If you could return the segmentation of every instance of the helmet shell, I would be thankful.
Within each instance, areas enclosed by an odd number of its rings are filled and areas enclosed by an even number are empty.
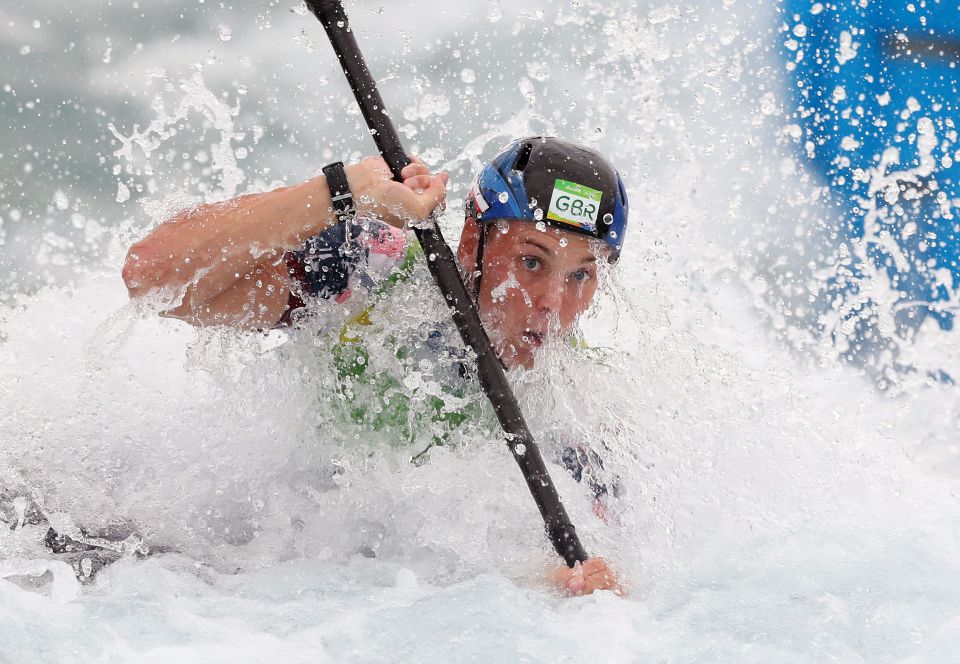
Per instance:
[[[625,235],[628,217],[628,201],[621,177],[605,158],[592,149],[553,137],[530,137],[514,141],[483,168],[465,201],[465,214],[481,223],[502,219],[541,222],[553,227],[602,240],[611,247],[610,262],[618,260]]]

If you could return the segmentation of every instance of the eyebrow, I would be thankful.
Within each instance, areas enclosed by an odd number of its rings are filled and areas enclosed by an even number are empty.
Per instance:
[[[529,244],[539,249],[546,254],[550,256],[554,256],[556,252],[548,248],[542,244],[534,240],[525,237],[522,244]],[[580,264],[595,263],[596,261],[596,257],[591,253],[588,258],[583,259]]]

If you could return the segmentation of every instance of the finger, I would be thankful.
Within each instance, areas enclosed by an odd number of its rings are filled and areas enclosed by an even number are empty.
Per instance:
[[[608,567],[604,566],[603,568],[592,571],[592,573],[585,573],[584,593],[588,594],[598,590],[610,590],[620,596],[624,596],[625,594],[618,576],[612,571]]]
[[[586,582],[582,575],[574,572],[567,580],[564,584],[567,591],[573,594],[588,594],[592,591],[586,591]]]
[[[445,205],[446,187],[446,180],[439,176],[432,176],[429,185],[422,194],[428,207],[428,213],[439,207],[442,209]]]
[[[421,169],[428,169],[427,165],[423,161],[416,157],[411,157],[409,162],[406,167]]]
[[[427,166],[419,162],[411,162],[404,167],[401,171],[401,177],[405,180],[411,177],[428,174],[429,170]]]
[[[424,217],[445,200],[446,189],[444,180],[438,176],[428,176],[424,187],[417,188],[419,209]]]
[[[431,186],[439,191],[445,192],[448,181],[448,174],[444,172],[438,173],[440,174],[431,175]]]
[[[439,198],[445,197],[446,191],[446,186],[448,181],[448,177],[446,173],[440,173],[442,174],[435,175],[431,177],[430,188],[435,194],[439,194]]]
[[[583,572],[585,577],[593,582],[599,584],[615,583],[616,579],[616,575],[607,567]]]
[[[580,564],[576,563],[574,567],[558,566],[551,568],[548,573],[549,580],[558,588],[570,595],[578,595],[586,593],[586,582]]]
[[[565,585],[570,576],[573,574],[574,570],[565,566],[553,566],[548,572],[548,578],[550,582],[556,585],[561,586]]]
[[[429,175],[424,174],[405,178],[403,184],[410,189],[416,191],[423,191],[429,189],[431,186],[433,178]]]
[[[584,579],[581,590],[582,594],[587,595],[600,590],[612,590],[616,587],[616,583],[612,579],[612,577],[606,577],[601,579],[595,578]]]
[[[603,570],[609,570],[609,567],[605,559],[597,557],[598,558],[591,558],[582,563],[583,570],[585,575],[589,575]]]
[[[605,568],[590,570],[591,571],[584,570],[584,577],[599,583],[615,580],[615,575],[609,568],[603,567]]]
[[[445,187],[442,179],[438,176],[418,176],[402,183],[390,182],[384,189],[380,201],[390,215],[396,217],[395,221],[405,223],[417,219],[426,219],[445,199]]]

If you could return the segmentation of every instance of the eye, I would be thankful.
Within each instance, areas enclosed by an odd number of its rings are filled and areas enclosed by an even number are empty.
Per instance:
[[[583,283],[592,277],[590,271],[584,268],[571,273],[570,278],[574,281]]]
[[[539,259],[535,257],[530,256],[526,256],[522,258],[522,264],[524,268],[530,271],[535,271],[541,267],[541,263]]]

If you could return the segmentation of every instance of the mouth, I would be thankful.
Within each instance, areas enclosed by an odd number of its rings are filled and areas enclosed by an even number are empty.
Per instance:
[[[530,345],[536,348],[543,346],[545,334],[530,330],[525,330],[523,336],[523,340]]]

